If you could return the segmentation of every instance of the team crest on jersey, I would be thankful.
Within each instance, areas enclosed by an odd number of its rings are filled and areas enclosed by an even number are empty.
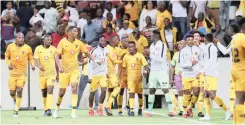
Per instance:
[[[132,67],[136,67],[135,66],[134,62],[133,64],[131,64]]]
[[[21,58],[18,56],[16,56],[16,60],[19,60]]]
[[[73,51],[72,49],[70,53],[73,55],[75,53],[74,49]]]
[[[48,56],[45,56],[44,59],[47,60],[49,59]]]

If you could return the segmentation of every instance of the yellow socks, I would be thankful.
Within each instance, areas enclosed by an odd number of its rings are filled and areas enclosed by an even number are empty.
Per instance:
[[[47,100],[46,105],[48,109],[52,109],[53,105],[53,94],[48,94],[47,96]]]
[[[188,101],[192,98],[191,97],[190,95],[185,95],[184,93],[182,101],[183,106],[183,110],[184,114],[187,114],[187,106],[188,106],[190,101]]]
[[[100,103],[98,107],[99,110],[102,110],[103,104]]]
[[[107,102],[106,108],[107,107],[109,107],[110,108],[114,100],[114,99],[120,91],[120,87],[115,87],[117,88],[114,88],[113,92],[112,92],[108,101]]]
[[[77,105],[78,95],[76,94],[72,94],[72,113],[76,113],[76,109]]]
[[[44,105],[44,109],[47,110],[47,102],[46,104],[47,100],[47,97],[42,97],[43,105]]]
[[[203,97],[203,93],[201,91],[198,98],[198,112],[202,112],[203,110],[203,104],[204,102]]]
[[[12,96],[11,96],[15,102],[16,100],[16,95]]]
[[[139,98],[138,102],[139,100],[139,109],[142,109],[143,105],[143,98]]]
[[[226,113],[227,109],[227,108],[223,101],[223,100],[216,96],[214,99],[215,103],[221,107]]]
[[[198,97],[193,95],[191,99],[191,102],[189,106],[190,108],[194,108],[192,107],[194,106],[198,99]]]
[[[118,107],[118,111],[121,112],[122,112],[122,106],[123,100],[123,96],[119,94],[117,98]]]
[[[236,104],[234,109],[234,113],[233,118],[235,125],[240,124],[244,124],[244,105],[242,104]]]
[[[15,111],[19,111],[20,103],[21,105],[22,98],[17,97],[16,100]]]
[[[235,99],[231,98],[230,99],[230,109],[233,114],[234,112],[234,111],[233,108],[234,110]]]
[[[107,97],[107,101],[109,101],[110,97],[112,92],[110,92],[108,91]]]
[[[204,101],[206,109],[206,114],[210,116],[211,107],[210,100],[209,98],[204,98]]]
[[[58,97],[56,104],[57,106],[57,110],[60,110],[60,105],[63,99],[63,97]]]
[[[133,111],[134,107],[134,98],[129,98],[129,105],[131,110]]]

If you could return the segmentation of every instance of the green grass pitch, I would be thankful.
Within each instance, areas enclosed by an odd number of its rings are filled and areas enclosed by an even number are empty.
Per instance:
[[[206,125],[221,124],[232,124],[233,122],[232,120],[226,121],[224,120],[225,114],[221,109],[212,109],[211,113],[211,117],[212,116],[210,121],[201,121],[195,116],[193,118],[183,119],[182,117],[178,116],[171,118],[167,116],[167,109],[153,109],[154,113],[153,117],[137,117],[139,116],[132,117],[128,117],[126,111],[123,112],[125,116],[119,117],[121,116],[117,116],[117,110],[113,110],[114,116],[105,116],[101,117],[97,116],[91,117],[88,116],[88,110],[78,110],[77,112],[78,118],[74,119],[73,120],[70,116],[71,110],[61,110],[58,119],[54,119],[51,115],[51,117],[44,117],[43,114],[43,110],[31,111],[20,111],[19,114],[19,118],[12,118],[12,115],[13,111],[1,111],[1,124],[202,124]],[[196,116],[197,115],[197,111],[195,109],[194,112]]]

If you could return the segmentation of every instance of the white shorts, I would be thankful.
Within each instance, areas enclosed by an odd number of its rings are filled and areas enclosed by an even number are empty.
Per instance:
[[[152,71],[150,72],[149,81],[149,88],[162,88],[166,89],[170,88],[169,79],[169,74],[168,70],[166,71]]]

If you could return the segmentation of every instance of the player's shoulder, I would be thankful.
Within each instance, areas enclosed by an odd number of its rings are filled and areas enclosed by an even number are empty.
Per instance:
[[[12,48],[12,47],[16,46],[15,42],[10,44],[9,43],[8,48]]]
[[[38,45],[35,49],[36,51],[42,49],[42,45]]]
[[[29,50],[30,49],[31,51],[31,47],[29,45],[25,44],[24,44],[23,48],[24,46],[24,48]]]

